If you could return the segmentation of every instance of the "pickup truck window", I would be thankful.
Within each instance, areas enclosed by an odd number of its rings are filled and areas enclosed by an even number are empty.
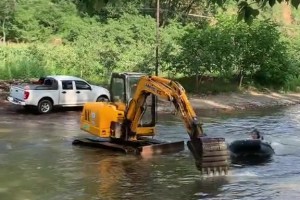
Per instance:
[[[90,85],[83,81],[75,81],[76,89],[79,90],[91,90],[91,89]]]
[[[44,85],[49,86],[51,86],[53,82],[53,80],[51,79],[45,79],[44,81]]]
[[[62,80],[62,89],[65,90],[73,90],[73,85],[72,81],[68,80],[64,80],[63,82]]]

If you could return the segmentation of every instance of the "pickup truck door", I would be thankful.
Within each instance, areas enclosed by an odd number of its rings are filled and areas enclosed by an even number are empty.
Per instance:
[[[61,88],[59,98],[59,104],[62,105],[76,105],[77,103],[77,97],[74,85],[74,81],[70,80],[65,80],[61,81]]]
[[[83,81],[75,81],[75,86],[76,90],[77,98],[79,104],[85,104],[83,103],[94,101],[96,97],[94,97],[94,94],[90,85],[87,83]]]

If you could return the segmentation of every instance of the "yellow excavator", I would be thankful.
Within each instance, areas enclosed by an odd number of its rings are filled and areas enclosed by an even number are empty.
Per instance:
[[[74,140],[73,145],[85,145],[121,151],[146,157],[157,154],[161,154],[180,151],[184,149],[184,142],[165,142],[154,139],[155,134],[157,97],[172,102],[176,110],[180,113],[190,139],[186,144],[194,156],[196,165],[202,174],[227,174],[229,166],[229,153],[224,138],[211,138],[204,134],[195,112],[190,103],[183,87],[177,82],[165,78],[138,73],[130,73],[113,73],[111,79],[110,88],[111,98],[111,102],[89,102],[85,104],[81,116],[81,129],[97,137],[93,138],[86,138],[82,140]]]

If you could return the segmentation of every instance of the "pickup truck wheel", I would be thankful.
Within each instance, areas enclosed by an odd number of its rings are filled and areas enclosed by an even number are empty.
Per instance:
[[[43,99],[45,100],[41,100],[39,103],[37,108],[39,113],[41,114],[45,114],[51,112],[51,111],[53,107],[53,105],[51,101],[47,99]]]
[[[105,96],[102,96],[98,97],[96,101],[99,102],[108,102],[109,101],[107,97]]]

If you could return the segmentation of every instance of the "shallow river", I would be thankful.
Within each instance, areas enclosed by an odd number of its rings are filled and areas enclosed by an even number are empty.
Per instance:
[[[4,114],[0,109],[0,200],[74,200],[115,199],[161,199],[165,200],[204,199],[300,199],[300,135],[300,105],[267,111],[255,111],[244,113],[225,114],[219,115],[215,113],[199,113],[204,124],[204,130],[208,135],[225,137],[227,142],[250,137],[247,133],[255,127],[264,132],[265,139],[271,142],[276,154],[271,162],[259,165],[241,166],[232,166],[229,175],[220,177],[201,177],[194,164],[193,158],[187,149],[177,154],[158,156],[147,160],[96,149],[78,147],[71,144],[75,138],[89,136],[79,130],[79,111],[58,112],[48,115],[37,115],[11,112]],[[188,137],[181,121],[174,117],[159,115],[158,138],[171,141],[183,140],[187,141]]]

